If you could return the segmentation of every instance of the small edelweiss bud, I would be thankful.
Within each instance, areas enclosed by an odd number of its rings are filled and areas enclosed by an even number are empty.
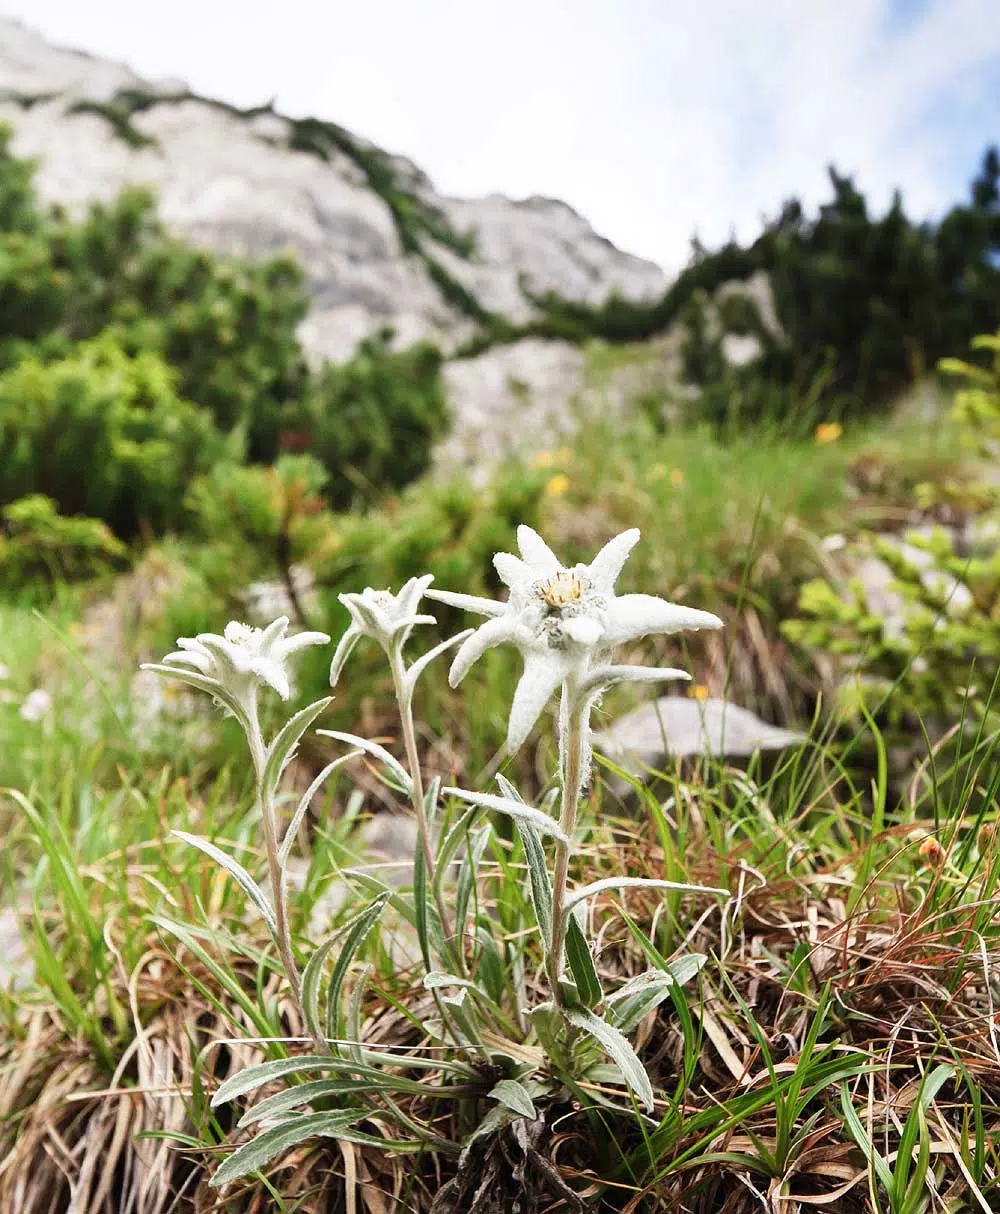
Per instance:
[[[204,633],[192,638],[178,638],[178,651],[166,655],[162,663],[144,667],[162,675],[185,679],[209,691],[218,691],[223,702],[245,709],[254,701],[260,687],[268,686],[286,700],[292,694],[287,662],[293,654],[308,646],[328,643],[330,638],[322,632],[303,632],[287,637],[288,617],[280,617],[263,630],[235,620],[226,625],[223,634]]]
[[[433,577],[426,575],[419,578],[411,578],[396,595],[391,590],[376,590],[369,587],[360,593],[345,593],[338,596],[340,602],[347,608],[351,622],[338,644],[331,663],[330,674],[331,687],[336,685],[343,667],[357,642],[363,637],[374,640],[389,654],[395,647],[404,645],[416,624],[436,622],[433,616],[417,614],[420,602]]]

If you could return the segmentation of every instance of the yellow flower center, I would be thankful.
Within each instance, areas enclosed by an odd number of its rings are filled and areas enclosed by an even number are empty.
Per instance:
[[[558,573],[540,587],[539,593],[544,602],[551,608],[560,608],[581,598],[583,587],[581,580],[575,573],[563,570]]]

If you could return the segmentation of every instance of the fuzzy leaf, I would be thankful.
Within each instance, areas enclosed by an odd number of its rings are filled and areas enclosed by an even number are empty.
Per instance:
[[[320,729],[316,731],[318,735],[329,737],[357,747],[368,754],[384,763],[407,792],[412,789],[412,782],[409,775],[397,759],[387,750],[378,744],[350,733]]]
[[[328,705],[332,702],[332,697],[325,697],[309,705],[290,718],[272,741],[267,751],[263,779],[264,787],[273,792],[277,787],[281,774],[305,731]]]
[[[312,782],[302,797],[291,820],[279,849],[279,865],[284,868],[302,821],[316,793],[333,771],[364,752],[356,749],[334,760],[325,766]]]
[[[381,894],[343,930],[346,935],[331,976],[327,997],[326,1034],[328,1038],[336,1038],[338,1034],[338,1024],[340,993],[345,977],[356,954],[377,923],[389,899],[388,894]]]
[[[645,1069],[625,1037],[613,1026],[587,1009],[579,1008],[568,1008],[564,1013],[568,1022],[593,1037],[618,1068],[626,1084],[651,1114],[654,1107],[652,1087]]]
[[[505,814],[516,821],[526,822],[535,827],[540,833],[549,835],[568,845],[568,840],[556,821],[548,815],[519,801],[490,794],[470,792],[462,789],[449,787],[444,790],[446,794],[468,802],[477,806]]]
[[[197,848],[212,859],[235,879],[260,912],[272,934],[276,939],[277,925],[274,911],[263,891],[246,870],[230,855],[207,840],[180,830],[172,830],[172,835]]]
[[[603,997],[603,993],[588,942],[581,927],[573,915],[568,915],[565,944],[566,957],[581,1000],[586,1007],[591,1008],[599,1004]]]
[[[498,1082],[489,1093],[489,1096],[519,1116],[534,1120],[537,1116],[535,1105],[528,1091],[520,1081],[513,1079],[505,1079]]]
[[[607,890],[626,888],[654,888],[729,895],[729,889],[650,879],[626,877],[606,878],[568,892],[563,903],[564,910],[568,910],[577,904],[594,895]]]
[[[214,1189],[261,1169],[278,1155],[306,1140],[318,1137],[339,1137],[341,1132],[366,1116],[366,1110],[351,1109],[300,1115],[263,1132],[239,1148],[223,1162],[209,1182]]]

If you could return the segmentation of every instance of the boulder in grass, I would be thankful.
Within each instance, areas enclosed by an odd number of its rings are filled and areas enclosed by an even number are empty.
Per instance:
[[[720,699],[698,699],[668,696],[642,705],[618,719],[607,729],[595,734],[592,742],[599,752],[631,773],[642,776],[650,769],[659,770],[672,760],[705,756],[728,760],[748,758],[759,752],[784,750],[802,744],[806,739],[804,734],[767,724],[752,712]]]

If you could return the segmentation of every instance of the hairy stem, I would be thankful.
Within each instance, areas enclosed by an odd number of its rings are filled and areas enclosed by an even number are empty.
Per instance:
[[[435,882],[435,858],[425,804],[425,794],[414,725],[412,706],[412,697],[406,687],[404,662],[398,646],[390,656],[394,688],[400,714],[402,732],[412,786],[411,799],[416,817],[428,886],[435,890],[435,903],[445,941],[456,946],[449,950],[455,954],[454,959],[461,963],[461,948],[453,939],[453,931],[447,911]]]
[[[556,840],[556,860],[553,881],[552,935],[547,952],[547,967],[554,1000],[560,1008],[565,1002],[560,988],[567,923],[564,905],[581,791],[587,765],[589,704],[579,698],[575,684],[568,681],[564,686],[560,749],[562,790],[560,828],[567,841]]]
[[[292,945],[288,918],[287,899],[283,869],[280,862],[277,823],[272,791],[266,786],[263,778],[266,759],[266,749],[259,723],[255,697],[248,712],[248,739],[255,771],[257,792],[260,804],[272,900],[275,914],[277,943],[282,963],[303,1028],[308,1027],[302,1001],[301,980]],[[324,1052],[329,1048],[322,1037],[313,1035],[317,1048]]]

